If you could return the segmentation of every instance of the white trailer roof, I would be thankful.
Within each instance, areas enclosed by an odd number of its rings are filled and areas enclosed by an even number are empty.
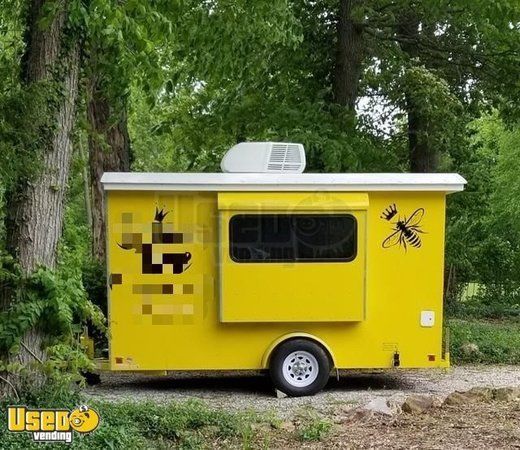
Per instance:
[[[323,174],[303,173],[299,174],[249,173],[168,173],[108,172],[103,175],[101,180],[105,190],[132,190],[141,191],[145,190],[162,191],[217,191],[221,192],[230,191],[343,191],[347,192],[360,191],[431,191],[454,192],[463,191],[466,180],[458,174],[446,173],[431,173],[427,174],[411,173],[361,173],[343,174],[335,173]]]

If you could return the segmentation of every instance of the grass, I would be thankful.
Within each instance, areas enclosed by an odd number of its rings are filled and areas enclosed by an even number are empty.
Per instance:
[[[296,431],[296,437],[302,442],[312,442],[324,440],[330,433],[333,423],[326,417],[317,412],[310,401],[309,404],[305,405],[299,410],[297,415],[298,419],[297,418],[298,425]]]
[[[301,441],[320,441],[326,437],[329,433],[332,427],[332,423],[330,420],[323,418],[317,418],[300,427],[298,431],[298,436]]]
[[[520,319],[488,321],[480,320],[448,319],[448,325],[450,332],[450,353],[453,364],[477,363],[492,364],[520,364]]]
[[[54,448],[88,449],[151,448],[186,448],[225,447],[236,446],[248,449],[253,438],[259,432],[253,430],[253,424],[262,423],[264,419],[252,413],[238,413],[211,409],[201,401],[189,401],[182,403],[174,403],[159,405],[149,402],[140,403],[130,402],[121,403],[99,402],[88,402],[89,406],[98,411],[101,418],[101,424],[93,433],[84,435],[74,434],[72,445],[62,444],[50,444]],[[19,449],[42,449],[42,444],[34,443],[28,433],[10,433],[4,425],[0,431],[0,448]],[[6,409],[4,405],[1,409],[0,420],[6,425]],[[260,441],[262,436],[256,436]]]

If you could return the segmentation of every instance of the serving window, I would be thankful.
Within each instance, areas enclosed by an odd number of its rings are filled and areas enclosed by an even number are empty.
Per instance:
[[[319,192],[225,192],[218,194],[219,240],[219,313],[221,322],[348,322],[364,320],[367,246],[367,214],[369,202],[367,193]]]
[[[236,262],[244,263],[251,262],[340,262],[351,261],[355,258],[357,249],[357,222],[354,216],[350,214],[241,214],[232,216],[229,223],[230,257]]]

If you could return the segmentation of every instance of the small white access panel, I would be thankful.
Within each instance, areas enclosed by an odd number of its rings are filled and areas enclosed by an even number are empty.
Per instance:
[[[435,312],[433,311],[421,311],[421,316],[420,323],[422,327],[433,327],[435,322]]]

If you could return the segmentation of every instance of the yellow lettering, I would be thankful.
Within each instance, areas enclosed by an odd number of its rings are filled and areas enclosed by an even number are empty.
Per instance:
[[[40,429],[40,412],[38,411],[28,411],[26,414],[26,430],[29,431],[39,431]]]
[[[54,431],[55,429],[55,417],[56,413],[53,411],[42,411],[41,414],[40,418],[41,422],[41,430],[44,431]]]
[[[8,431],[25,431],[25,413],[26,407],[8,407]]]
[[[56,411],[56,430],[59,431],[70,431],[69,413],[66,411]]]

